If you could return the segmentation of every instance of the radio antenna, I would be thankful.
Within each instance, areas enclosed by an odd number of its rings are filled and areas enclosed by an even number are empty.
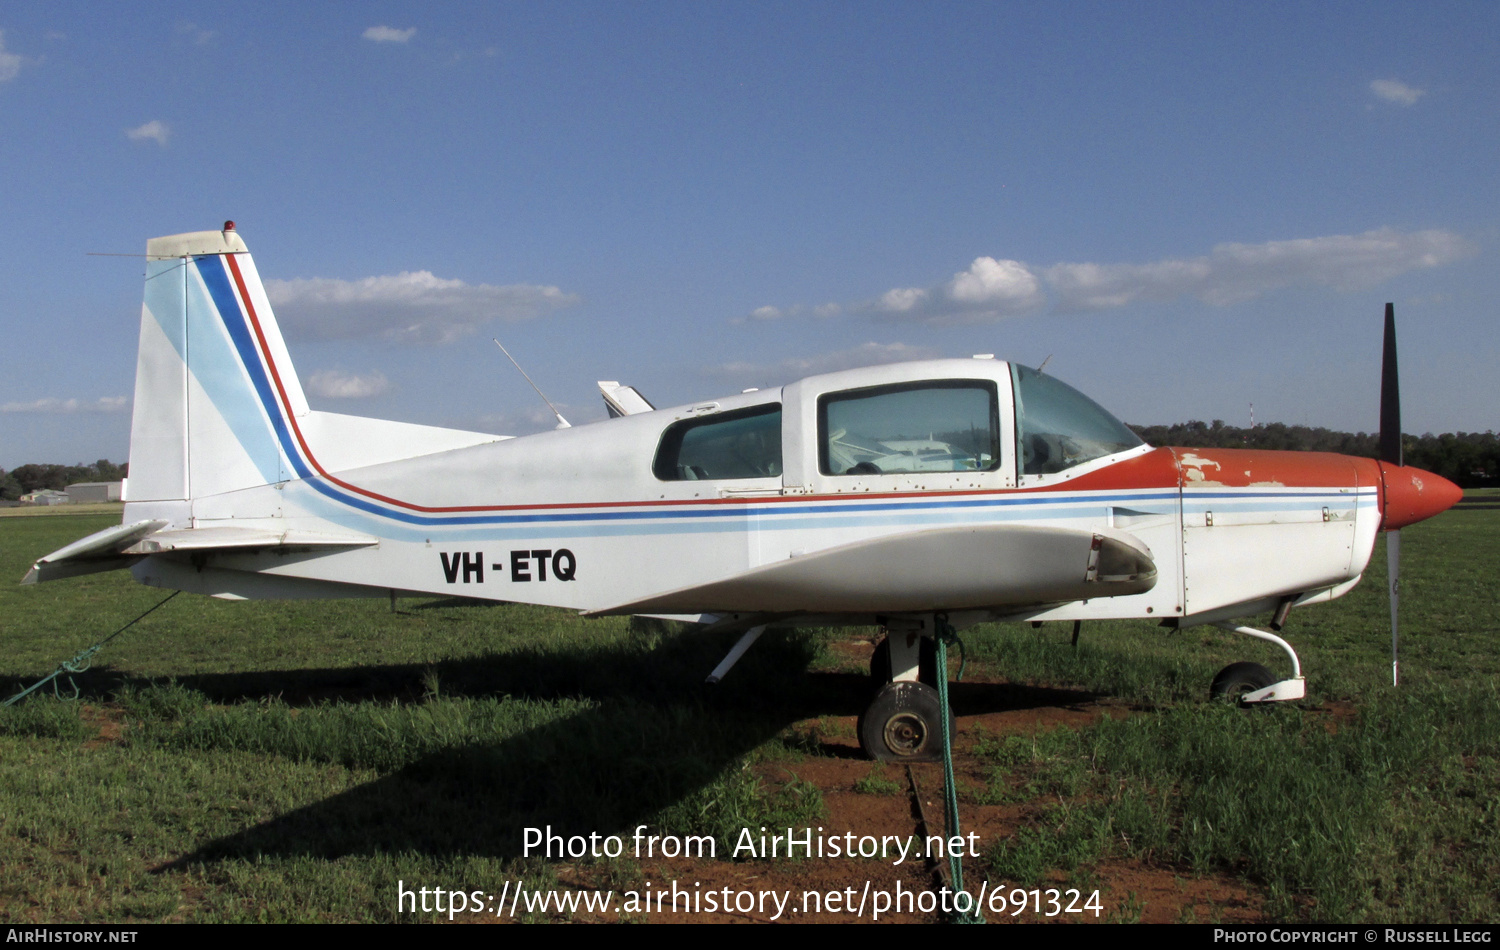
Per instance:
[[[570,424],[524,371],[518,363],[497,339],[491,338],[495,343],[531,386],[548,406],[558,420],[558,425],[554,428],[558,429],[571,428]]]

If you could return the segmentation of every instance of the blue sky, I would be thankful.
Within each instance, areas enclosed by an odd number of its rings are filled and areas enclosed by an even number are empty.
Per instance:
[[[315,408],[511,434],[551,427],[548,411],[489,340],[496,335],[575,424],[605,415],[593,381],[619,378],[662,407],[862,363],[981,353],[1040,364],[1133,423],[1257,419],[1366,431],[1375,428],[1382,303],[1398,306],[1406,431],[1493,430],[1500,401],[1496,250],[1500,235],[1500,6],[1493,3],[692,3],[198,5],[150,14],[122,5],[56,3],[0,6],[0,464],[126,459],[143,261],[87,252],[143,253],[146,238],[236,222],[267,284],[301,378]]]

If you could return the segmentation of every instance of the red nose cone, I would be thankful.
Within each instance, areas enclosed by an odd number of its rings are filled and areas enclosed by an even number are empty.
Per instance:
[[[1431,517],[1453,506],[1462,496],[1462,490],[1445,478],[1417,468],[1393,465],[1382,462],[1380,466],[1384,485],[1382,530],[1395,530]]]

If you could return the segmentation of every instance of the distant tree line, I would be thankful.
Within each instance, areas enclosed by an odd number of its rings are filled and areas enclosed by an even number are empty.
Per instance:
[[[1207,423],[1197,420],[1169,426],[1130,426],[1151,445],[1203,448],[1247,448],[1272,450],[1316,451],[1374,458],[1379,455],[1378,434],[1336,432],[1328,429],[1272,423],[1248,429],[1227,425],[1220,419]],[[1436,473],[1463,487],[1492,486],[1500,482],[1500,436],[1491,431],[1483,433],[1459,433],[1403,435],[1403,460],[1405,464]]]
[[[90,465],[25,464],[7,472],[0,468],[0,500],[15,500],[26,494],[43,489],[63,490],[69,485],[84,482],[109,482],[121,480],[126,477],[128,465],[115,464],[103,458]]]

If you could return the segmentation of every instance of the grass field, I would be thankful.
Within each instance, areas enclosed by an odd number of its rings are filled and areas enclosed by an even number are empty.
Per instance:
[[[0,518],[48,516],[64,515],[69,516],[107,514],[113,514],[112,523],[118,523],[123,510],[123,503],[102,502],[101,503],[73,504],[65,506],[28,506],[0,507]]]
[[[434,917],[397,911],[397,882],[471,889],[519,880],[543,889],[629,888],[664,868],[626,859],[546,860],[522,855],[522,828],[626,834],[643,823],[659,835],[714,835],[721,859],[675,869],[685,878],[807,882],[821,871],[811,860],[724,860],[741,829],[817,826],[841,821],[846,801],[905,836],[904,778],[849,758],[853,722],[868,690],[851,631],[802,630],[766,636],[718,689],[700,685],[729,643],[661,623],[582,619],[563,611],[440,600],[367,601],[230,603],[182,595],[109,644],[76,681],[76,702],[37,695],[0,713],[0,921],[385,921]],[[1087,625],[1078,651],[1068,647],[1068,625],[987,627],[965,633],[971,672],[957,689],[962,807],[987,833],[969,875],[1026,886],[1102,888],[1111,919],[1153,918],[1120,869],[1164,879],[1183,894],[1168,920],[1493,921],[1500,915],[1493,879],[1500,862],[1500,693],[1500,611],[1491,566],[1500,562],[1500,511],[1454,511],[1404,532],[1402,686],[1392,689],[1381,549],[1362,585],[1341,601],[1296,612],[1287,635],[1299,649],[1312,695],[1294,706],[1248,711],[1204,703],[1207,681],[1226,662],[1249,658],[1282,669],[1276,649],[1203,627],[1175,633],[1139,623]],[[62,513],[0,520],[0,645],[0,695],[9,696],[162,599],[119,572],[24,588],[14,586],[33,559],[118,518]],[[1249,910],[1200,896],[1204,880]]]

